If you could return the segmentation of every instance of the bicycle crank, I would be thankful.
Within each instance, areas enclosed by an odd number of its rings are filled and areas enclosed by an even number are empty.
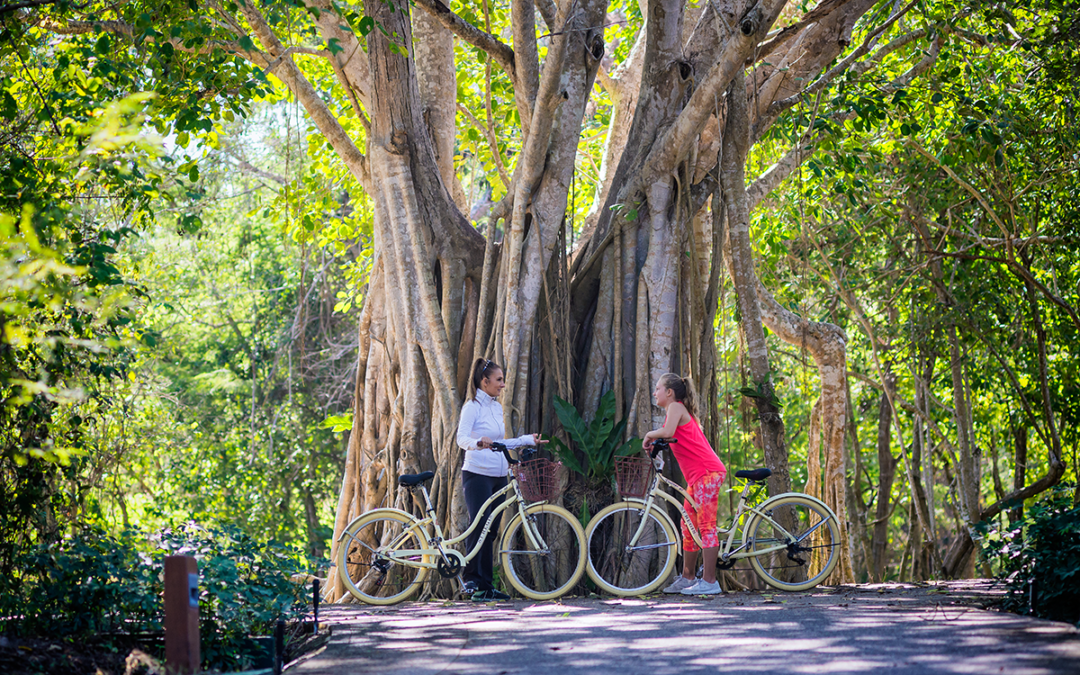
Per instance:
[[[462,568],[461,562],[458,557],[450,556],[452,557],[444,557],[439,559],[436,565],[438,572],[444,578],[452,578],[457,576],[460,572]]]

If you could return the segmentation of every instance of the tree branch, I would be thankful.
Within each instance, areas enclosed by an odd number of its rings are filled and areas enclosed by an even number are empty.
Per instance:
[[[557,30],[556,20],[558,9],[554,0],[536,0],[535,5],[540,12],[547,26],[549,31],[553,31]]]
[[[82,35],[99,30],[135,40],[136,32],[133,26],[125,22],[116,20],[96,21],[71,21],[62,23],[50,18],[44,18],[37,24],[43,29],[59,35]],[[264,67],[270,62],[266,55],[258,51],[245,50],[238,42],[223,40],[209,40],[200,47],[186,47],[181,38],[170,38],[161,40],[149,35],[145,40],[154,43],[169,43],[178,51],[198,55],[207,54],[218,48],[240,55],[259,66]]]
[[[366,158],[296,64],[257,8],[249,2],[241,5],[241,11],[265,50],[280,63],[280,72],[274,74],[285,83],[304,107],[310,117],[329,142],[350,171],[366,189],[370,189],[370,172]]]
[[[757,205],[761,200],[781,183],[808,157],[815,151],[818,138],[806,140],[788,150],[782,158],[757,178],[753,184],[746,189],[751,200],[751,208]],[[927,55],[914,66],[888,85],[893,90],[907,86],[911,80],[925,72],[936,60],[939,52],[940,40],[935,40],[934,44]],[[856,113],[852,111],[834,120],[834,122],[841,123],[855,117]],[[893,42],[903,39],[905,44],[915,38],[911,36],[920,31],[914,31]],[[870,69],[868,66],[859,71],[860,75]],[[891,43],[882,49],[890,48]],[[864,63],[856,65],[856,69]],[[879,49],[875,56],[881,52]]]
[[[516,84],[515,59],[514,50],[499,40],[495,35],[485,32],[474,26],[451,10],[439,0],[416,0],[416,4],[432,14],[448,29],[464,41],[488,53],[510,77]]]
[[[54,4],[58,4],[61,0],[24,0],[26,1],[7,5],[0,6],[0,15],[6,14],[17,10]],[[70,6],[75,9],[80,10],[85,9],[89,4],[89,0],[80,4],[72,3]]]
[[[687,153],[690,146],[714,111],[716,101],[723,96],[726,89],[737,73],[742,71],[746,57],[765,34],[785,4],[785,0],[764,0],[752,6],[739,20],[737,28],[717,55],[715,63],[695,89],[675,121],[654,144],[641,170],[641,184],[652,185],[669,173]],[[843,0],[825,0],[830,3]]]
[[[805,28],[818,21],[842,5],[846,4],[850,0],[822,0],[816,7],[802,17],[799,21],[780,30],[773,38],[759,46],[754,55],[754,61],[758,62],[766,59],[778,48],[797,35]]]
[[[481,123],[466,106],[459,103],[456,108],[462,113],[468,117],[472,124],[484,134],[489,144],[494,159],[501,178],[506,186],[510,186],[510,181],[501,157],[498,147],[497,140],[492,130],[488,126]]]
[[[803,95],[813,94],[822,89],[830,82],[845,71],[858,59],[867,53],[878,37],[900,18],[914,7],[918,0],[913,0],[911,2],[893,14],[880,26],[869,34],[860,46],[836,65],[799,93],[790,97],[772,102],[767,110],[766,117],[771,119],[784,110],[796,104]]]
[[[935,255],[966,260],[984,260],[1005,265],[1014,271],[1017,275],[1037,289],[1054,304],[1059,306],[1068,314],[1077,330],[1080,331],[1080,317],[1072,307],[1035,278],[1027,268],[1014,260],[992,256],[970,254],[958,252],[954,253],[938,250],[928,249],[923,252],[929,255]]]

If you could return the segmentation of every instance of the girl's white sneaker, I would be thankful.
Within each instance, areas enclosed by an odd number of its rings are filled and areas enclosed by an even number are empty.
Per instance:
[[[700,579],[695,579],[689,580],[680,575],[676,577],[675,581],[663,589],[662,593],[671,594],[681,593],[685,589],[695,585]]]
[[[722,594],[723,592],[718,581],[711,582],[707,582],[703,579],[699,579],[696,583],[681,590],[680,593],[684,595],[709,595]]]

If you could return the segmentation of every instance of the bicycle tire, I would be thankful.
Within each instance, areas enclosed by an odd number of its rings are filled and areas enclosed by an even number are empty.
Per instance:
[[[535,504],[525,509],[525,514],[536,527],[547,546],[546,554],[536,551],[523,525],[521,514],[516,514],[504,531],[501,541],[500,556],[504,578],[522,595],[533,600],[547,600],[560,597],[572,589],[580,580],[585,568],[585,541],[583,529],[573,514],[561,507],[549,504]]]
[[[672,575],[680,546],[675,527],[666,514],[653,507],[645,517],[649,519],[636,545],[647,548],[627,552],[625,543],[636,533],[644,511],[644,504],[631,502],[619,502],[606,507],[591,519],[586,530],[586,543],[588,551],[587,574],[606,593],[622,597],[646,594],[655,591]]]
[[[391,550],[419,550],[426,547],[427,537],[424,531],[410,515],[393,509],[377,509],[358,517],[345,528],[338,542],[336,561],[339,576],[345,587],[353,596],[364,603],[376,605],[391,605],[405,600],[414,595],[426,578],[429,567],[415,567],[388,560],[379,553]],[[433,557],[425,552],[410,557],[418,564],[430,564]]]
[[[834,514],[825,504],[806,495],[780,495],[765,502],[759,509],[792,535],[799,539],[797,549],[787,548],[766,553],[755,553],[773,548],[788,540],[782,531],[767,519],[755,513],[747,524],[744,534],[751,567],[764,582],[777,589],[787,591],[803,591],[818,585],[831,574],[839,559],[841,542],[839,524]]]

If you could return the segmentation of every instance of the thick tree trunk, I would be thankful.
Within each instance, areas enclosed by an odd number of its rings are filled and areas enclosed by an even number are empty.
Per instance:
[[[749,235],[749,207],[745,187],[745,162],[749,146],[749,121],[745,82],[741,73],[735,77],[728,94],[728,108],[721,164],[721,183],[726,204],[728,269],[736,292],[742,331],[746,344],[747,359],[756,395],[752,398],[758,412],[762,445],[766,462],[772,471],[769,481],[770,494],[780,494],[791,490],[791,484],[783,421],[777,406],[759,298],[757,277],[753,268],[752,251]]]
[[[1026,473],[1028,458],[1028,427],[1017,425],[1010,430],[1014,448],[1014,470],[1013,491],[1020,491],[1026,484]],[[1009,521],[1014,524],[1023,519],[1023,503],[1019,502],[1015,508],[1009,511]]]
[[[891,453],[890,443],[891,439],[890,429],[892,417],[888,394],[883,393],[879,402],[877,448],[879,475],[875,515],[872,533],[872,561],[871,566],[872,578],[878,582],[884,581],[884,574],[887,562],[887,552],[889,517],[892,511],[891,492],[896,470],[897,460]],[[886,378],[885,386],[891,390],[895,389],[895,377],[890,374]]]

